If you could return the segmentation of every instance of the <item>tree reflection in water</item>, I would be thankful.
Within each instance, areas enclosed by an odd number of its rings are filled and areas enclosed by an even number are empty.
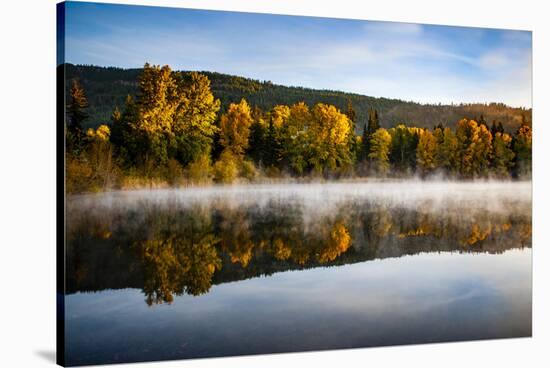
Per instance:
[[[219,200],[203,204],[159,203],[152,201],[142,201],[133,206],[87,208],[75,206],[69,208],[67,228],[67,292],[92,291],[133,287],[142,289],[148,305],[173,302],[174,296],[186,294],[197,296],[208,292],[213,284],[260,276],[288,270],[344,264],[424,252],[481,252],[500,253],[508,249],[531,246],[531,220],[530,209],[517,203],[510,203],[503,207],[511,210],[492,211],[486,208],[450,209],[443,211],[433,211],[430,201],[411,207],[390,206],[374,202],[343,202],[329,211],[310,212],[303,204],[272,200],[260,205],[236,205]]]

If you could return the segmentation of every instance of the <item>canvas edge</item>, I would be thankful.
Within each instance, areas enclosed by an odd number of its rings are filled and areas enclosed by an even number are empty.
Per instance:
[[[57,305],[56,310],[56,363],[61,366],[65,366],[65,143],[64,139],[65,113],[65,10],[65,2],[56,3],[56,115],[56,301]]]

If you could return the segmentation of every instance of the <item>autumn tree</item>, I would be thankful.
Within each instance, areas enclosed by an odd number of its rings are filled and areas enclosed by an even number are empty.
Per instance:
[[[307,169],[309,164],[313,164],[310,160],[314,154],[312,150],[313,144],[318,137],[316,137],[317,131],[313,131],[313,117],[308,106],[304,102],[300,102],[289,107],[288,114],[282,115],[278,115],[281,119],[279,128],[280,132],[282,147],[282,158],[285,164],[294,172],[300,175]],[[286,110],[281,111],[286,112]]]
[[[242,98],[239,104],[230,104],[227,111],[220,119],[220,140],[221,144],[225,150],[230,150],[235,156],[240,157],[242,156],[249,145],[250,127],[252,123],[251,109],[245,99]]]
[[[113,149],[110,140],[110,128],[104,124],[95,129],[88,129],[86,135],[86,152],[85,150],[86,161],[90,166],[92,170],[92,175],[91,179],[93,183],[90,189],[95,190],[103,189],[111,187],[116,179],[117,172],[117,168],[113,160]]]
[[[132,131],[129,139],[133,141],[129,146],[132,150],[130,153],[136,163],[144,167],[147,173],[153,167],[166,164],[169,158],[169,150],[176,146],[175,137],[173,130],[174,116],[182,99],[178,94],[177,85],[169,66],[152,66],[146,63],[138,81],[139,88],[133,119],[129,124]]]
[[[238,159],[231,150],[227,149],[222,152],[222,153],[218,161],[214,165],[214,178],[217,182],[221,183],[228,184],[232,183],[237,177],[239,170],[238,163]]]
[[[368,156],[371,162],[376,173],[383,175],[386,175],[389,169],[390,165],[389,160],[389,156],[391,145],[391,136],[385,128],[379,128],[372,136],[370,140],[370,152]]]
[[[479,125],[478,128],[477,140],[475,145],[474,156],[474,171],[477,175],[482,176],[487,176],[489,171],[492,157],[492,142],[493,138],[491,134],[486,125]]]
[[[352,134],[351,129],[351,125],[347,116],[339,111],[335,106],[319,103],[314,106],[311,113],[312,122],[307,131],[309,136],[311,155],[309,161],[312,165],[315,171],[320,172],[324,169],[334,170],[349,167],[352,162],[351,154],[349,144],[349,135]]]
[[[419,139],[416,151],[417,166],[423,176],[431,172],[435,169],[437,164],[436,157],[437,144],[437,140],[430,130],[426,129],[421,131],[419,135]]]
[[[459,143],[457,138],[452,129],[447,127],[443,129],[439,127],[434,130],[434,135],[437,141],[435,156],[436,166],[446,171],[446,173],[453,175],[457,173],[460,165],[459,148]]]
[[[175,137],[177,146],[176,157],[182,165],[187,165],[197,161],[203,161],[205,156],[209,156],[214,135],[218,129],[214,123],[220,108],[220,101],[215,99],[210,89],[210,81],[206,76],[195,72],[188,73],[176,73],[174,77],[178,94],[178,104],[174,115],[173,130]]]
[[[185,166],[197,160],[201,161],[205,155],[209,155],[213,136],[217,129],[214,123],[221,103],[214,98],[210,90],[210,82],[206,76],[194,72],[188,73],[174,72],[167,66],[162,67],[145,64],[143,71],[138,80],[139,84],[137,99],[127,98],[125,112],[113,121],[113,141],[118,151],[130,164],[143,167],[148,174],[151,168],[168,165],[169,160],[176,159],[178,163]]]
[[[458,143],[460,162],[459,168],[461,175],[468,178],[486,175],[490,165],[490,161],[492,138],[491,134],[484,125],[479,126],[475,120],[462,119],[458,123],[456,131],[456,136]]]

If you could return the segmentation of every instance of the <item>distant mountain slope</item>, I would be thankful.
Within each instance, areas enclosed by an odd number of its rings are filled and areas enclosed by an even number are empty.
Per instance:
[[[237,102],[244,97],[253,105],[267,111],[277,104],[291,104],[302,101],[311,106],[319,102],[333,104],[345,112],[348,99],[352,101],[358,120],[357,134],[361,132],[363,125],[366,121],[369,107],[378,110],[382,127],[391,127],[401,123],[421,127],[432,127],[441,123],[445,126],[453,125],[462,118],[478,119],[482,113],[488,125],[494,120],[501,121],[507,131],[514,132],[524,119],[531,123],[531,109],[513,108],[500,103],[484,104],[440,105],[426,105],[394,99],[372,97],[345,92],[276,85],[268,81],[262,81],[212,72],[202,72],[209,77],[214,95],[222,101],[222,110],[225,110],[229,103]],[[134,95],[137,90],[137,79],[142,69],[128,69],[66,64],[66,76],[68,80],[76,78],[81,82],[87,94],[90,106],[89,111],[90,117],[86,125],[93,127],[108,121],[116,105],[122,110],[127,94]]]

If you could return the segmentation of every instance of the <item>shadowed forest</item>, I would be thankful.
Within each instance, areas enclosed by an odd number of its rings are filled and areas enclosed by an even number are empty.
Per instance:
[[[347,179],[370,177],[444,176],[451,179],[508,178],[530,179],[532,134],[530,122],[525,114],[521,115],[521,122],[515,131],[507,131],[501,122],[488,123],[482,114],[477,119],[463,118],[451,124],[439,124],[430,128],[414,126],[405,121],[388,128],[382,127],[380,112],[375,108],[369,108],[366,118],[359,118],[352,98],[348,98],[346,108],[342,110],[331,104],[318,102],[310,106],[304,101],[291,104],[277,104],[268,110],[249,103],[245,97],[224,107],[212,92],[210,79],[204,73],[172,71],[169,66],[153,66],[146,63],[137,78],[137,94],[128,96],[123,106],[113,108],[111,119],[94,128],[87,128],[91,107],[85,90],[78,78],[72,78],[66,109],[66,186],[69,193],[133,188],[240,183],[285,180]]]

